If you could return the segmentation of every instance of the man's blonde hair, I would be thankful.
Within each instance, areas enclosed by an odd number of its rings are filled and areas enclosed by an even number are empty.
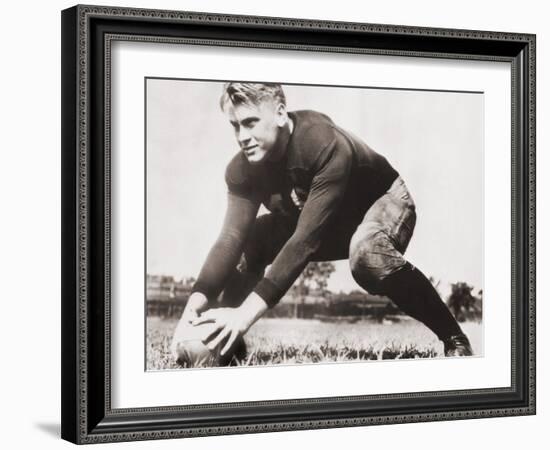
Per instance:
[[[228,101],[234,106],[244,104],[257,106],[262,102],[266,100],[271,100],[276,103],[280,103],[286,106],[286,98],[281,85],[273,83],[245,83],[232,82],[224,84],[223,91],[220,101],[220,107],[223,111]]]

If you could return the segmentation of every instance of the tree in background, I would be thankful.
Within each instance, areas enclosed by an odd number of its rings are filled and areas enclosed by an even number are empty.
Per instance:
[[[451,284],[451,294],[448,299],[447,302],[449,308],[455,317],[459,322],[463,322],[469,319],[480,319],[482,310],[481,306],[482,300],[482,290],[479,291],[479,297],[472,296],[473,287],[464,282],[458,282]]]
[[[310,262],[303,271],[297,280],[292,289],[293,294],[297,297],[298,300],[295,304],[295,317],[302,317],[306,297],[314,293],[324,297],[328,294],[327,288],[329,276],[335,271],[335,265],[331,262]]]

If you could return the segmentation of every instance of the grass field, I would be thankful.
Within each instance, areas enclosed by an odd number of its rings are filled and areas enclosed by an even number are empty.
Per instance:
[[[390,324],[383,324],[366,321],[351,323],[327,323],[314,320],[290,319],[260,319],[250,330],[245,337],[247,348],[247,359],[232,362],[237,365],[258,365],[329,362],[363,360],[402,359],[411,358],[430,358],[443,356],[441,342],[424,326],[413,320],[406,320]],[[172,333],[177,323],[176,319],[163,319],[156,317],[149,317],[147,323],[147,345],[146,354],[148,370],[176,369],[180,367],[170,357],[169,351]],[[467,323],[460,325],[469,337],[476,355],[480,355],[482,351],[482,326],[477,323]]]

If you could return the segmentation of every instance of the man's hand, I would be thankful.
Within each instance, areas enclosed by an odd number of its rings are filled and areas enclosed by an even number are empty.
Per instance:
[[[199,317],[200,313],[206,310],[208,306],[208,300],[204,294],[198,292],[194,292],[189,298],[187,302],[186,306],[180,320],[188,323],[192,323],[192,322]]]
[[[173,357],[177,358],[177,349],[178,343],[186,337],[187,330],[190,324],[200,316],[198,315],[208,307],[208,300],[204,294],[195,291],[189,298],[183,313],[178,323],[174,332],[171,344],[171,352]]]
[[[221,353],[222,356],[230,349],[239,336],[243,336],[253,324],[264,314],[268,307],[264,300],[253,292],[247,298],[238,308],[221,308],[211,309],[205,312],[198,318],[193,321],[193,325],[198,325],[204,323],[214,323],[213,331],[202,342],[212,351],[218,347],[225,339],[226,341]]]
[[[215,308],[205,312],[198,318],[193,321],[193,326],[209,323],[213,324],[210,334],[203,339],[203,343],[207,346],[210,351],[214,351],[223,341],[227,340],[220,354],[223,355],[229,350],[238,337],[244,335],[248,329],[246,321],[238,308]]]

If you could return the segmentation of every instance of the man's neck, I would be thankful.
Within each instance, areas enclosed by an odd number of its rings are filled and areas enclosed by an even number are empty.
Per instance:
[[[282,160],[286,155],[289,143],[292,133],[294,130],[294,123],[289,116],[287,124],[281,129],[280,141],[275,150],[270,156],[269,161],[274,162],[278,162]]]

